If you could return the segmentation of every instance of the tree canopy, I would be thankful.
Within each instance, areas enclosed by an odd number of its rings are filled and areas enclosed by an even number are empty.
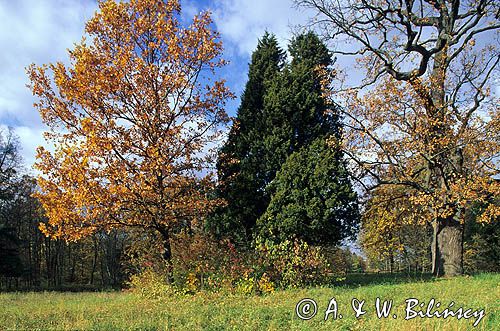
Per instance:
[[[344,149],[351,163],[356,165],[355,177],[369,191],[383,185],[390,186],[389,191],[403,185],[408,195],[403,198],[411,202],[414,208],[426,210],[419,216],[434,226],[433,271],[436,275],[455,275],[463,273],[462,260],[463,228],[465,211],[475,201],[486,201],[500,193],[500,184],[492,178],[499,175],[498,156],[500,151],[498,97],[491,92],[493,78],[500,62],[499,45],[485,40],[497,40],[500,27],[498,1],[487,0],[433,1],[356,1],[296,0],[298,4],[313,9],[318,16],[310,22],[322,31],[323,36],[331,42],[333,53],[342,56],[354,56],[364,80],[360,85],[344,85],[325,92],[337,100],[342,100],[346,128]],[[495,204],[490,204],[482,216],[483,221],[495,219],[500,211]],[[350,44],[349,50],[338,46]]]
[[[242,237],[237,233],[242,231],[247,244],[255,237],[255,224],[268,207],[273,195],[270,185],[290,154],[312,143],[316,138],[331,135],[340,138],[341,131],[338,110],[323,98],[321,81],[331,72],[333,63],[329,50],[313,32],[306,32],[293,38],[289,44],[290,62],[285,63],[284,53],[279,47],[275,37],[266,33],[260,41],[253,55],[249,70],[249,78],[242,98],[242,102],[227,141],[221,149],[218,162],[219,178],[219,195],[227,200],[228,205],[220,210],[210,224],[218,224],[218,232],[235,237]]]
[[[52,129],[45,136],[57,145],[54,152],[38,148],[36,167],[42,174],[37,178],[41,191],[37,194],[47,214],[48,222],[42,225],[42,232],[55,238],[75,240],[99,231],[123,227],[141,227],[160,232],[165,244],[165,259],[170,260],[170,235],[177,229],[192,225],[221,201],[206,196],[212,184],[212,173],[202,173],[214,159],[214,150],[210,146],[222,133],[222,127],[228,119],[224,109],[226,100],[233,96],[222,80],[217,80],[216,70],[225,63],[221,58],[222,46],[209,14],[205,12],[195,16],[189,26],[184,27],[179,22],[181,8],[178,1],[138,0],[118,3],[112,0],[99,2],[99,9],[86,25],[85,31],[90,38],[84,39],[69,52],[70,65],[66,66],[62,62],[40,66],[33,65],[29,67],[30,88],[38,100],[36,104],[43,121]]]
[[[278,172],[275,179],[269,186],[272,196],[270,203],[266,211],[258,221],[259,233],[258,240],[278,243],[298,239],[314,245],[335,246],[356,233],[359,215],[356,193],[353,191],[349,176],[342,157],[342,152],[331,148],[327,142],[326,137],[319,137],[312,143],[291,154]]]

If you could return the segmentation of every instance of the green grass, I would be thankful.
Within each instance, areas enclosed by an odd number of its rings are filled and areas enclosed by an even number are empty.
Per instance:
[[[10,329],[97,330],[122,330],[126,329],[147,330],[344,330],[500,330],[500,274],[483,274],[478,276],[436,280],[428,278],[418,280],[397,276],[354,276],[342,286],[280,291],[264,296],[252,296],[204,293],[190,296],[148,299],[129,292],[67,293],[56,292],[6,293],[0,294],[0,330]],[[474,318],[467,320],[427,318],[404,320],[405,300],[411,296],[427,303],[432,297],[442,303],[440,310],[448,306],[451,300],[455,302],[454,308],[485,309],[485,316],[477,327],[473,328]],[[304,321],[295,316],[295,305],[303,298],[314,298],[318,305],[318,314],[310,320]],[[397,314],[397,318],[377,319],[374,307],[375,297],[394,300],[394,307],[390,314]],[[331,297],[336,297],[343,319],[323,321],[324,312]],[[365,301],[366,314],[357,321],[349,304],[353,297]]]

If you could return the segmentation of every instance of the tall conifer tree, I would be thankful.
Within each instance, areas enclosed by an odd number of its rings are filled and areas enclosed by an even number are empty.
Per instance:
[[[274,35],[266,32],[263,37],[259,40],[257,48],[252,55],[252,59],[249,68],[248,80],[241,98],[241,104],[237,112],[237,116],[229,133],[228,139],[220,151],[217,166],[219,180],[218,195],[227,201],[227,205],[216,212],[209,220],[209,227],[218,234],[231,236],[235,239],[248,243],[252,235],[252,230],[256,220],[266,209],[268,201],[264,194],[264,188],[266,184],[262,175],[263,171],[262,159],[264,152],[261,141],[265,123],[264,116],[264,97],[266,93],[268,82],[277,76],[282,68],[285,57],[284,51],[280,48]]]
[[[341,136],[341,125],[336,106],[327,103],[323,97],[321,83],[322,75],[330,71],[333,61],[327,48],[314,33],[308,32],[293,38],[288,49],[292,58],[291,62],[270,85],[265,100],[266,133],[264,139],[266,153],[265,162],[269,184],[266,188],[266,195],[271,198],[266,211],[258,221],[258,240],[276,242],[296,238],[315,244],[335,244],[354,233],[358,217],[357,199],[347,175],[340,150],[327,146],[326,139],[338,140]]]
[[[280,75],[275,77],[268,89],[265,99],[265,132],[262,139],[266,153],[264,158],[266,183],[269,184],[274,178],[284,162],[291,153],[313,142],[318,137],[333,134],[337,136],[340,134],[340,125],[335,107],[329,107],[322,96],[321,83],[321,75],[317,69],[331,70],[332,60],[327,48],[314,33],[309,32],[296,36],[289,45],[289,52],[292,58],[291,63],[286,66]]]
[[[274,36],[267,34],[260,40],[257,48],[252,57],[249,74],[249,78],[235,122],[230,132],[227,143],[222,147],[218,164],[220,185],[218,194],[229,203],[211,221],[211,225],[221,234],[231,236],[236,239],[243,238],[248,244],[255,236],[255,225],[268,207],[274,191],[271,184],[284,163],[291,154],[308,146],[319,138],[324,140],[328,136],[340,137],[340,124],[336,109],[326,103],[322,95],[321,83],[322,75],[319,69],[328,72],[333,62],[329,51],[314,33],[308,32],[293,38],[289,46],[291,62],[283,66],[284,54],[278,45]]]

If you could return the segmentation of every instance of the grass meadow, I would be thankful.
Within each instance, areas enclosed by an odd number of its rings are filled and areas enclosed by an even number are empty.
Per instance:
[[[450,279],[416,278],[388,275],[354,276],[338,286],[280,291],[265,295],[251,296],[222,293],[202,293],[186,296],[175,296],[150,299],[129,291],[99,292],[21,292],[0,294],[0,330],[146,330],[344,330],[500,330],[500,274],[483,274],[475,276],[467,276]],[[418,318],[404,320],[407,298],[415,298],[427,304],[432,297],[441,303],[441,310],[454,301],[453,310],[461,307],[476,310],[484,309],[485,315],[476,327],[472,326],[476,319],[436,318]],[[303,298],[311,298],[317,302],[317,314],[309,320],[300,320],[295,313],[296,304]],[[389,317],[378,319],[375,310],[376,297],[386,300],[392,299],[394,303]],[[342,314],[343,318],[324,320],[325,311],[332,297],[336,300],[338,307],[337,314]],[[366,313],[357,320],[350,303],[353,298],[366,301],[363,307]]]

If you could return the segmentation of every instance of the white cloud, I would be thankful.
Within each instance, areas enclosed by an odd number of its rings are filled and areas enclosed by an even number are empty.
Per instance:
[[[25,126],[17,126],[14,130],[19,139],[21,147],[21,153],[23,156],[23,162],[31,172],[31,168],[35,161],[36,150],[38,146],[42,145],[43,139],[43,128],[32,128]]]
[[[250,55],[256,47],[258,38],[262,37],[263,33],[267,30],[276,35],[282,47],[285,47],[291,35],[291,30],[295,25],[306,23],[309,16],[304,13],[302,9],[296,9],[291,0],[276,0],[272,1],[266,0],[222,0],[217,2],[217,6],[214,10],[214,20],[225,41],[230,41],[240,55]]]
[[[43,143],[42,134],[44,127],[37,111],[33,106],[34,99],[26,85],[28,81],[25,68],[32,63],[39,65],[52,62],[68,60],[67,49],[72,48],[73,44],[81,40],[84,30],[84,24],[92,15],[96,8],[96,2],[92,0],[46,0],[42,1],[18,0],[14,1],[0,0],[0,46],[2,50],[0,54],[0,124],[12,126],[20,137],[22,152],[25,162],[29,167],[33,163],[36,146]]]
[[[0,125],[12,126],[20,137],[22,152],[25,162],[29,166],[33,164],[36,147],[44,144],[42,134],[45,128],[37,111],[33,106],[34,99],[26,86],[28,80],[24,69],[32,63],[39,64],[68,60],[67,50],[81,40],[84,30],[84,24],[93,14],[97,6],[95,0],[0,0],[0,45],[2,49],[0,53]],[[212,11],[215,23],[222,36],[226,51],[225,58],[236,62],[237,72],[230,72],[232,88],[240,91],[246,79],[246,70],[239,70],[246,67],[249,57],[257,45],[257,41],[266,30],[275,34],[284,49],[291,35],[291,28],[297,24],[305,23],[308,16],[301,10],[295,9],[291,0],[276,0],[271,2],[267,0],[212,0],[205,4]],[[201,10],[196,2],[183,1],[183,19],[191,18]]]

